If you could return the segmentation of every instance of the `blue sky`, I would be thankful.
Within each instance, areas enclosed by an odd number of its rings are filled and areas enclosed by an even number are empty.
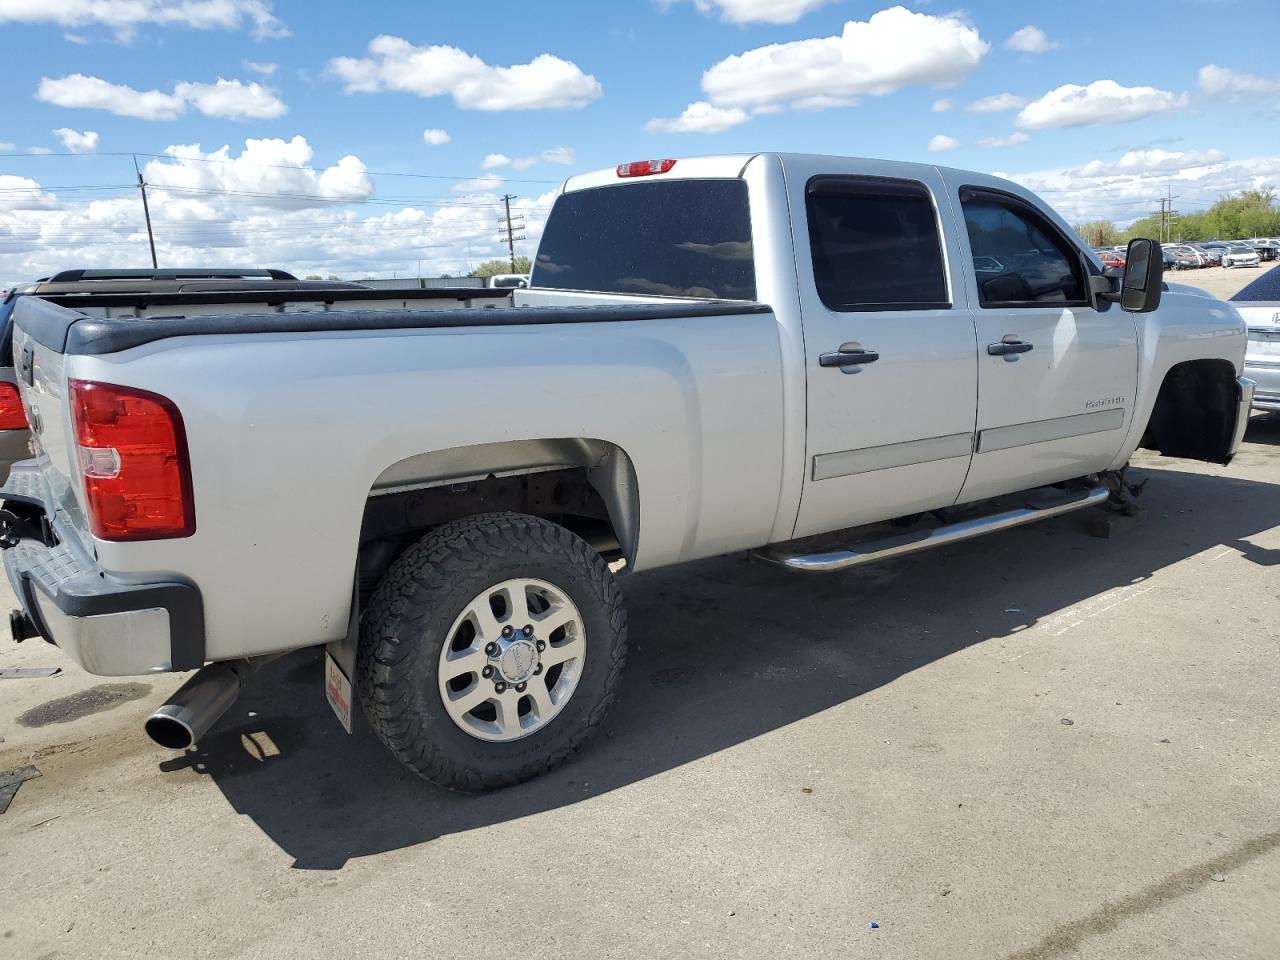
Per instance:
[[[648,157],[776,149],[923,160],[1009,175],[1040,191],[1070,218],[1134,219],[1171,188],[1181,209],[1196,210],[1229,190],[1280,183],[1280,74],[1270,30],[1250,29],[1262,10],[1257,1],[1176,0],[1028,5],[977,1],[960,10],[934,2],[904,6],[848,0],[705,0],[454,4],[269,3],[265,0],[47,0],[0,0],[6,92],[0,156],[0,279],[13,280],[69,265],[143,263],[131,153],[185,155],[185,160],[142,159],[152,190],[163,261],[253,264],[354,275],[448,271],[497,253],[496,198],[510,191],[529,224],[529,253],[555,185],[568,173]],[[425,130],[445,131],[448,142],[426,143]]]

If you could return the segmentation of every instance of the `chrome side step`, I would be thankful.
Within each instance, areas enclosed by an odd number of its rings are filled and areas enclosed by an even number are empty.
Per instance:
[[[947,545],[990,533],[1015,527],[1097,505],[1106,501],[1111,492],[1104,486],[1099,486],[1067,499],[1038,508],[1031,506],[949,524],[929,530],[862,542],[847,548],[809,554],[789,551],[784,544],[755,551],[755,556],[765,561],[794,571],[824,573],[837,571],[872,562]]]

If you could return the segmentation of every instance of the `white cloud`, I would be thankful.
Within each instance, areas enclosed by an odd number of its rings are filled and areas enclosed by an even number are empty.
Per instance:
[[[40,184],[33,179],[14,175],[0,175],[0,210],[11,213],[17,211],[47,209],[56,205],[56,197],[43,190]],[[5,235],[13,232],[11,224],[0,226],[0,239],[9,239]]]
[[[979,146],[987,148],[995,148],[1018,145],[1029,142],[1031,138],[1024,132],[1020,131],[1016,131],[1006,136],[1000,137],[989,137],[980,139],[976,142]]]
[[[572,165],[576,159],[575,152],[565,145],[545,150],[538,154],[517,158],[512,161],[512,165],[515,170],[524,170],[539,164]]]
[[[99,78],[76,73],[58,79],[42,78],[36,93],[37,100],[68,108],[99,109],[118,115],[150,120],[173,120],[185,111],[187,105],[181,98],[158,90],[140,91],[124,85],[110,83]]]
[[[648,121],[645,126],[646,131],[653,133],[717,133],[748,122],[749,114],[741,107],[718,107],[703,101],[698,101],[689,105],[677,118],[655,118]]]
[[[931,138],[926,148],[931,152],[943,152],[953,150],[960,146],[960,141],[952,136],[941,134],[937,134]]]
[[[1040,194],[1072,223],[1101,218],[1129,221],[1150,213],[1156,197],[1170,191],[1178,198],[1176,205],[1184,212],[1203,209],[1220,197],[1246,189],[1280,188],[1280,155],[1231,161],[1221,150],[1168,151],[1161,149],[1132,150],[1113,161],[1096,160],[1079,166],[1000,175],[1016,181]]]
[[[835,0],[692,0],[698,10],[705,13],[718,11],[723,21],[737,24],[756,23],[790,24],[811,12]],[[679,0],[663,0],[663,6],[669,6]]]
[[[256,39],[287,36],[289,31],[272,11],[271,4],[262,0],[46,0],[40,3],[29,0],[0,0],[0,22],[15,22],[31,24],[53,24],[73,28],[91,25],[101,25],[113,30],[121,40],[131,39],[139,28],[146,25],[179,26],[197,29],[237,30],[248,25]]]
[[[1005,41],[1004,46],[1008,49],[1025,53],[1043,53],[1056,48],[1061,44],[1055,41],[1051,41],[1043,31],[1031,24],[1016,31]]]
[[[949,112],[955,107],[951,98],[943,98],[934,101],[931,108],[932,112],[939,113]]]
[[[84,74],[73,74],[58,79],[42,78],[36,92],[37,100],[68,108],[101,109],[117,115],[150,120],[172,120],[183,114],[189,105],[208,116],[236,119],[268,119],[282,116],[288,109],[270,89],[255,82],[248,83],[220,78],[213,84],[182,82],[176,84],[171,95],[158,90],[141,91]]]
[[[1172,92],[1146,86],[1125,87],[1112,80],[1097,80],[1085,86],[1067,84],[1052,90],[1023,108],[1016,119],[1016,126],[1027,129],[1039,129],[1121,123],[1137,120],[1185,107],[1189,101],[1187,94],[1176,95]]]
[[[99,134],[94,131],[79,132],[70,128],[57,128],[53,132],[61,142],[65,150],[71,153],[91,153],[96,150],[99,140]]]
[[[208,116],[232,119],[270,119],[279,117],[287,113],[287,107],[272,91],[256,82],[245,84],[237,80],[226,80],[221,77],[213,84],[183,82],[175,85],[174,94],[193,105],[200,112]]]
[[[1198,77],[1200,89],[1206,94],[1212,96],[1227,96],[1234,99],[1246,96],[1264,96],[1280,92],[1280,78],[1263,76],[1254,74],[1239,73],[1230,69],[1210,64],[1199,69]]]
[[[476,56],[447,45],[416,46],[398,36],[380,35],[369,43],[367,58],[338,57],[329,61],[330,70],[344,82],[346,93],[405,92],[424,97],[451,95],[458,108],[489,111],[581,107],[602,95],[601,87],[596,78],[583,72],[576,64],[546,53],[534,57],[529,63],[494,67]]]
[[[451,141],[451,136],[447,131],[437,128],[428,128],[423,131],[423,139],[426,144],[435,146],[447,144]]]
[[[865,21],[847,21],[840,35],[768,45],[720,60],[703,74],[701,85],[709,103],[720,108],[755,108],[786,103],[805,110],[850,105],[863,95],[882,96],[909,85],[953,86],[974,70],[990,49],[977,30],[958,16],[933,16],[895,7],[878,12]]]
[[[502,188],[505,181],[494,174],[486,174],[479,177],[460,181],[452,186],[451,190],[457,193],[468,194],[492,193]]]
[[[8,152],[14,150],[16,145],[11,142],[0,142],[0,152]]]
[[[999,112],[1018,109],[1026,104],[1025,98],[1006,92],[985,97],[969,103],[965,109],[970,112],[983,113]]]
[[[437,196],[390,207],[361,205],[359,190],[352,203],[252,196],[245,193],[278,191],[295,193],[350,192],[346,178],[364,179],[364,164],[352,156],[326,169],[312,168],[306,139],[251,141],[233,157],[226,148],[207,154],[192,146],[174,146],[165,151],[174,157],[147,168],[147,178],[202,177],[194,182],[219,194],[156,188],[148,192],[161,265],[214,261],[276,267],[302,275],[331,273],[351,279],[373,276],[410,276],[466,273],[470,265],[507,254],[494,227],[501,205],[501,182],[493,190],[446,198]],[[87,201],[76,195],[66,201],[28,178],[0,175],[0,285],[41,275],[52,260],[89,267],[148,262],[146,234],[135,190],[122,190],[119,195]],[[512,199],[512,212],[524,217],[526,240],[517,242],[516,254],[533,254],[555,191]],[[220,162],[203,163],[193,158],[197,155]]]
[[[1216,148],[1206,151],[1170,151],[1154,148],[1128,151],[1114,162],[1094,160],[1077,169],[1074,174],[1079,177],[1090,178],[1151,174],[1173,171],[1180,171],[1222,163],[1228,156]]]
[[[258,62],[247,60],[242,60],[242,66],[249,71],[264,76],[271,76],[275,74],[278,68],[278,64],[271,62]]]
[[[246,139],[239,155],[233,157],[229,144],[205,153],[199,144],[168,146],[164,152],[172,159],[149,161],[143,171],[148,183],[157,193],[167,193],[176,198],[208,197],[202,201],[211,205],[245,203],[229,197],[253,197],[252,205],[289,209],[330,204],[335,201],[365,200],[373,194],[374,185],[363,162],[354,156],[345,156],[336,164],[318,171],[311,164],[315,152],[303,136],[294,136],[289,142],[278,138]]]
[[[491,153],[485,156],[480,165],[482,170],[490,171],[509,166],[518,171],[522,171],[539,164],[572,165],[576,159],[574,151],[565,145],[545,150],[537,154],[514,158],[502,153]]]

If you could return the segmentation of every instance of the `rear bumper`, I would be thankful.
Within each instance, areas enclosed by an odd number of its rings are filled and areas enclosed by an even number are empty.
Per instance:
[[[56,516],[51,523],[45,505],[34,492],[37,468],[19,464],[0,492],[6,514],[2,517],[5,573],[28,621],[43,638],[56,645],[88,672],[111,677],[196,669],[204,663],[203,603],[197,586],[176,579],[130,584],[113,577],[77,548],[74,536],[59,536]]]
[[[1274,411],[1280,411],[1280,359],[1262,361],[1252,360],[1247,357],[1244,371],[1246,376],[1257,384],[1253,400],[1252,409]]]

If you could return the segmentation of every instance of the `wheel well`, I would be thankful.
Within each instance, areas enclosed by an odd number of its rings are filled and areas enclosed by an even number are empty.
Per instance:
[[[1223,464],[1228,461],[1236,414],[1236,370],[1228,361],[1207,359],[1183,362],[1170,368],[1162,383],[1151,416],[1139,446],[1157,451],[1163,455]]]
[[[430,530],[454,520],[489,512],[512,512],[545,518],[579,535],[607,559],[634,559],[638,499],[633,468],[625,453],[612,444],[589,441],[521,441],[445,451],[409,458],[387,469],[379,476],[366,500],[360,534],[358,575],[362,597],[371,592],[397,557]]]

